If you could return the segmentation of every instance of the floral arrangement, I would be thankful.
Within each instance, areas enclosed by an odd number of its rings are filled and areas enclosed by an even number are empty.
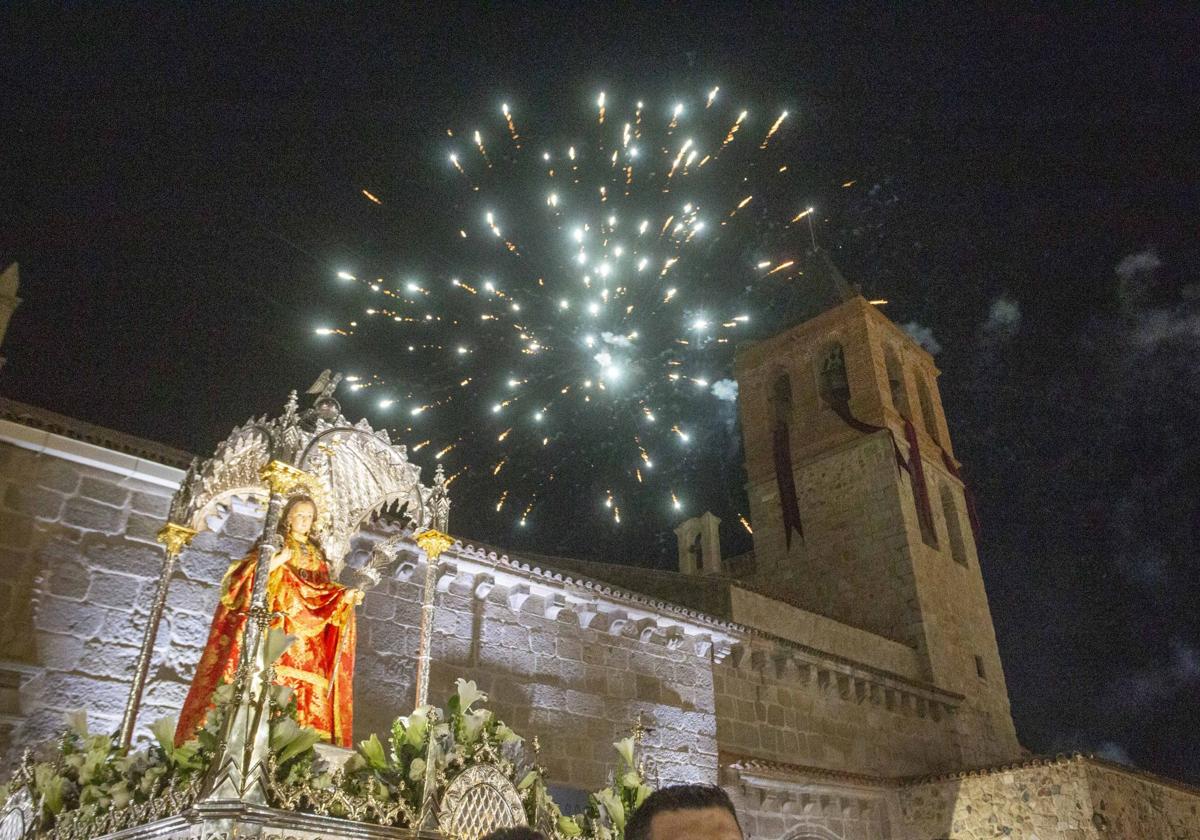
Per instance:
[[[38,808],[39,830],[52,831],[63,817],[74,823],[97,823],[114,812],[139,809],[147,819],[158,815],[151,805],[168,794],[179,793],[176,799],[186,800],[188,788],[197,789],[202,776],[217,755],[221,731],[237,699],[232,685],[224,682],[213,695],[213,708],[194,737],[179,747],[174,744],[176,720],[169,716],[158,719],[149,727],[154,739],[148,746],[133,751],[120,745],[117,736],[89,732],[85,711],[68,714],[66,731],[56,740],[46,744],[28,756],[15,781],[0,788],[0,804],[21,787],[26,787]],[[269,686],[270,745],[280,777],[296,779],[310,772],[317,760],[313,745],[321,738],[314,730],[299,726],[291,690],[283,685]],[[290,644],[290,636],[272,629],[266,641],[267,661],[274,662]]]
[[[359,744],[356,754],[344,767],[342,784],[347,793],[402,800],[414,813],[420,808],[427,778],[449,780],[473,764],[487,762],[505,769],[522,797],[529,823],[537,826],[540,816],[545,814],[558,837],[588,840],[622,840],[627,818],[651,792],[635,759],[636,739],[629,737],[614,743],[620,762],[611,785],[590,795],[587,810],[581,815],[565,816],[548,792],[544,770],[530,758],[524,740],[487,709],[477,705],[487,700],[474,681],[459,679],[445,711],[427,705],[393,722],[388,748],[374,735]]]
[[[292,691],[283,685],[269,687],[269,735],[273,788],[281,805],[356,819],[412,825],[423,808],[428,783],[437,797],[458,774],[475,764],[492,764],[511,779],[520,796],[529,822],[563,839],[622,840],[627,819],[650,793],[635,756],[635,738],[615,742],[619,763],[609,786],[590,795],[584,814],[565,816],[549,794],[543,769],[536,764],[536,750],[482,705],[488,698],[473,682],[460,679],[444,710],[426,705],[393,722],[386,747],[376,734],[361,742],[353,755],[335,772],[316,753],[317,731],[297,724]],[[134,752],[120,746],[115,736],[89,733],[84,712],[70,715],[66,733],[27,762],[20,778],[40,810],[40,830],[47,833],[65,824],[111,830],[163,815],[151,806],[170,793],[174,807],[189,806],[204,773],[216,758],[221,733],[237,699],[232,685],[224,684],[214,694],[214,708],[195,738],[178,747],[174,743],[175,720],[163,717],[151,726],[154,742]],[[281,653],[287,638],[270,638],[267,651]],[[9,790],[0,788],[0,802],[8,798]],[[370,803],[370,807],[354,808],[355,802]]]

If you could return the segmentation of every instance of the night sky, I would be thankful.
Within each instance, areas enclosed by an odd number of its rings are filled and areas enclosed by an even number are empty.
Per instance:
[[[1200,354],[1200,223],[1195,157],[1198,16],[1178,11],[951,15],[910,10],[880,14],[809,7],[784,14],[679,7],[670,11],[537,7],[508,12],[445,5],[439,13],[347,15],[348,6],[303,6],[265,21],[255,10],[186,15],[77,5],[67,12],[7,7],[0,19],[0,263],[21,262],[22,299],[5,342],[0,394],[133,434],[204,453],[249,414],[277,410],[289,389],[306,386],[322,368],[389,364],[384,347],[370,360],[318,339],[312,328],[355,302],[338,296],[330,277],[347,263],[408,268],[434,262],[444,253],[432,233],[451,206],[440,133],[511,98],[537,120],[588,107],[597,90],[658,100],[718,84],[767,110],[789,107],[805,140],[793,165],[807,172],[804,200],[824,208],[820,235],[848,277],[935,350],[955,447],[978,497],[982,529],[980,551],[1019,735],[1035,752],[1086,750],[1200,784],[1200,742],[1194,709],[1200,696]],[[512,547],[669,567],[672,551],[666,515],[603,537],[562,513],[520,533],[475,509],[475,496],[456,487],[455,532]],[[739,503],[738,430],[680,467],[700,471],[715,457],[723,496],[700,499],[727,513]],[[723,534],[728,554],[748,547],[735,522]],[[391,423],[346,398],[347,413]],[[386,199],[383,209],[363,199],[362,188]]]

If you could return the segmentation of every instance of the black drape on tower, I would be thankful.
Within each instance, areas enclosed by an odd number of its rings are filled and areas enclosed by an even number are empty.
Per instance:
[[[909,449],[910,476],[913,484],[918,517],[923,537],[931,543],[936,543],[936,530],[934,524],[928,491],[919,450],[919,445],[914,426],[911,421],[905,419],[905,431]]]
[[[943,461],[948,471],[962,483],[963,487],[969,522],[971,526],[973,537],[978,541],[980,531],[974,495],[970,487],[963,478],[953,459],[943,450],[942,455]]]
[[[793,529],[803,539],[803,532],[798,505],[798,500],[791,457],[789,429],[787,423],[776,423],[773,434],[773,450],[776,476],[781,506],[786,545],[790,549]]]

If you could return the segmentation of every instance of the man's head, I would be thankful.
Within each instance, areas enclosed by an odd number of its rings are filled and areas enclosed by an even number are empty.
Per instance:
[[[651,794],[629,820],[625,835],[626,840],[744,840],[734,807],[725,791],[718,787],[706,785],[677,785],[662,788]]]

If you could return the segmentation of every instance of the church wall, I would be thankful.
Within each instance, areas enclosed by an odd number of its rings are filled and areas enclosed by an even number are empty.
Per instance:
[[[910,605],[915,597],[904,522],[897,493],[896,466],[890,437],[881,433],[869,441],[857,438],[810,461],[796,464],[795,477],[804,537],[803,546],[794,538],[792,554],[786,561],[788,568],[779,568],[758,554],[761,541],[756,540],[756,576],[749,582],[758,588],[779,594],[802,608],[883,637],[912,645],[918,633]],[[750,487],[751,509],[755,530],[782,535],[782,518],[774,479],[760,487]]]
[[[906,840],[979,840],[1001,836],[1017,840],[1149,840],[1197,840],[1200,836],[1200,793],[1093,759],[1079,756],[1035,762],[1022,766],[903,786],[898,793],[899,812]]]
[[[0,442],[0,606],[6,619],[0,625],[0,669],[14,675],[20,687],[3,711],[16,718],[9,736],[13,742],[30,743],[62,730],[65,712],[87,707],[98,730],[118,724],[162,555],[153,537],[165,517],[171,491],[165,486]],[[196,639],[192,616],[170,610],[160,635],[160,655]],[[170,698],[151,696],[146,715],[167,713]],[[180,587],[204,586],[181,573]]]
[[[793,783],[749,779],[734,771],[724,771],[722,785],[729,794],[737,812],[746,840],[892,840],[897,837],[892,827],[893,793],[888,789],[873,789],[852,783],[839,785],[836,781],[805,780]]]
[[[614,741],[629,734],[640,712],[649,731],[645,740],[661,783],[680,781],[715,781],[717,769],[716,731],[709,660],[688,646],[672,647],[662,640],[641,641],[642,628],[633,620],[618,628],[599,615],[584,629],[574,611],[549,609],[543,598],[498,585],[478,596],[480,577],[459,572],[439,601],[432,651],[431,701],[440,705],[453,689],[454,678],[472,679],[490,696],[488,706],[525,737],[540,736],[541,758],[554,783],[591,790],[604,784],[615,761]],[[419,635],[419,598],[423,567],[418,567],[408,581],[391,581],[368,594],[360,618],[359,672],[356,678],[356,732],[386,731],[395,715],[413,707],[414,655]]]
[[[841,666],[797,652],[756,642],[739,656],[732,656],[714,668],[713,683],[720,749],[723,755],[772,760],[867,774],[916,774],[959,766],[959,752],[955,735],[953,699],[847,665]]]
[[[959,723],[962,738],[964,763],[973,767],[1015,760],[1020,754],[1010,708],[1005,679],[974,539],[965,539],[966,565],[952,559],[947,526],[940,503],[931,506],[939,543],[935,548],[914,537],[911,548],[925,630],[932,680],[941,687],[967,697]],[[936,465],[926,458],[923,462],[930,495],[936,501],[941,483],[954,486],[961,496],[961,483],[948,474],[940,463]],[[915,503],[911,492],[904,493],[903,510],[912,535],[919,533]],[[958,513],[965,519],[965,508]]]
[[[781,601],[734,583],[730,588],[731,618],[735,622],[848,659],[912,679],[921,679],[922,668],[919,656],[913,648]]]

